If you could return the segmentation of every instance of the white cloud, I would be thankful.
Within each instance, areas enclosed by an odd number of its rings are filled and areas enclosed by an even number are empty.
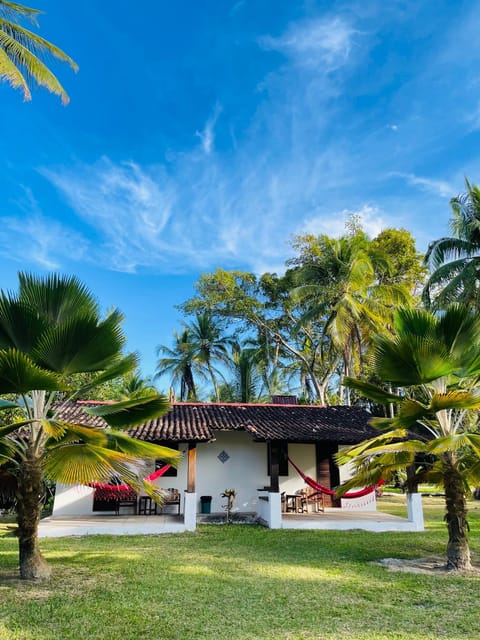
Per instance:
[[[174,190],[164,172],[148,173],[132,162],[116,165],[104,157],[97,165],[76,167],[73,171],[45,169],[41,172],[62,192],[72,209],[100,238],[95,260],[101,263],[108,263],[111,267],[126,271],[135,270],[136,265],[142,263],[141,256],[145,251],[148,255],[161,245],[164,229],[170,218],[175,196]]]
[[[379,207],[365,204],[361,208],[356,210],[344,209],[341,211],[332,213],[323,212],[307,219],[303,228],[302,233],[321,234],[325,234],[330,236],[339,237],[346,233],[346,223],[353,217],[358,217],[361,226],[370,237],[375,237],[384,229],[392,225],[392,223],[387,223],[384,212],[381,211]]]
[[[60,269],[65,260],[79,261],[88,259],[88,242],[78,233],[53,219],[35,213],[21,218],[11,217],[4,217],[0,219],[0,255],[24,264],[29,263],[34,263],[45,269],[52,270]]]
[[[326,71],[330,71],[343,65],[349,58],[352,46],[353,35],[357,32],[341,17],[335,16],[330,18],[318,18],[292,24],[284,34],[278,37],[267,35],[259,39],[259,44],[266,50],[279,51],[299,65]]]
[[[418,176],[412,173],[393,172],[391,175],[400,177],[405,179],[407,183],[413,186],[417,186],[423,190],[430,192],[444,198],[450,198],[455,192],[453,186],[449,183],[445,181]]]
[[[202,131],[196,131],[195,135],[200,138],[203,150],[207,156],[212,152],[214,146],[215,136],[215,131],[214,131],[216,123],[222,111],[222,107],[217,103],[215,106],[213,113],[207,121]]]

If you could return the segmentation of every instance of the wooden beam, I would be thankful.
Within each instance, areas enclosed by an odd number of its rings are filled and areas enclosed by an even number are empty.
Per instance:
[[[340,478],[338,466],[336,464],[333,457],[338,450],[338,444],[331,442],[320,442],[316,444],[316,481],[330,489],[332,489],[340,484]],[[326,496],[325,495],[326,505],[327,506],[333,505],[337,499]]]
[[[196,442],[189,442],[188,445],[187,472],[187,493],[194,493],[196,490]]]
[[[270,488],[271,492],[275,493],[279,493],[279,483],[280,461],[280,448],[278,442],[271,442],[269,446],[270,452]]]

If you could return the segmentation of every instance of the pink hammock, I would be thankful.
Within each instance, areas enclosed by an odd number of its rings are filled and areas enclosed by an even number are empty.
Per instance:
[[[288,460],[305,482],[307,484],[319,493],[323,493],[332,496],[336,496],[336,492],[321,485],[313,479],[302,472],[300,468],[288,457]],[[384,480],[380,480],[375,486],[371,486],[357,491],[346,493],[339,497],[350,499],[362,497],[374,492],[376,489],[384,484]]]
[[[133,489],[127,484],[113,485],[94,482],[87,485],[95,489],[95,498],[103,500],[126,499],[135,493]],[[147,481],[153,481],[165,474],[167,470],[172,466],[167,464],[143,478]]]

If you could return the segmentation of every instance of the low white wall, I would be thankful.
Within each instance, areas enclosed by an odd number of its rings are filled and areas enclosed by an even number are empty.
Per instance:
[[[184,492],[184,523],[186,531],[195,531],[196,527],[196,511],[197,497],[196,493],[192,493]]]
[[[407,507],[407,515],[408,519],[414,526],[416,531],[424,531],[424,518],[423,511],[422,498],[421,494],[417,493],[406,493]]]
[[[257,516],[263,524],[269,528],[274,529],[282,528],[281,498],[281,494],[264,491],[259,492],[259,498],[257,512]]]
[[[97,515],[92,510],[94,489],[90,487],[77,485],[66,485],[57,483],[52,516],[90,515]]]

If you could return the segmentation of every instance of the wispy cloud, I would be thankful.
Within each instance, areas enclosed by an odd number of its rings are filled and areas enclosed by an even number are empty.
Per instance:
[[[21,215],[8,215],[0,218],[0,255],[22,264],[34,263],[44,269],[55,270],[60,268],[66,259],[75,261],[88,260],[89,241],[69,226],[60,222],[52,215],[44,215],[30,188],[20,185],[20,196],[15,204]]]
[[[452,187],[445,181],[398,170],[413,167],[416,156],[413,132],[416,118],[402,119],[403,110],[371,115],[369,107],[354,112],[349,103],[357,72],[367,93],[371,85],[369,52],[377,36],[356,24],[353,11],[348,18],[338,15],[305,19],[290,24],[280,35],[265,35],[255,42],[255,53],[272,62],[262,79],[249,123],[237,128],[238,118],[231,101],[216,104],[201,130],[189,129],[191,148],[177,152],[172,147],[163,163],[117,162],[106,156],[94,163],[63,167],[45,167],[40,171],[60,193],[77,219],[72,222],[72,238],[83,228],[90,242],[77,237],[77,247],[88,247],[88,259],[106,268],[132,272],[144,268],[166,273],[213,268],[220,265],[261,271],[278,269],[290,254],[289,237],[305,232],[341,235],[345,230],[345,220],[354,213],[361,216],[363,228],[372,236],[388,226],[413,224],[411,185],[422,191],[416,198],[433,194],[443,198],[452,196]],[[66,255],[57,249],[41,245],[34,260],[59,264]],[[391,193],[385,194],[385,177],[395,179]],[[66,222],[58,223],[57,236],[65,235]],[[14,223],[11,219],[3,234],[11,234]],[[284,59],[268,55],[268,51],[280,52]],[[36,224],[46,223],[39,213]],[[252,90],[259,89],[256,77]]]
[[[64,225],[54,219],[37,214],[33,214],[23,218],[9,217],[0,218],[0,255],[22,264],[34,263],[45,269],[52,270],[60,269],[65,260],[79,261],[83,260],[88,261],[88,253],[89,243],[83,236]]]
[[[292,24],[288,30],[280,36],[276,37],[269,35],[264,36],[259,39],[259,43],[264,49],[269,50],[279,51],[299,65],[325,71],[330,71],[342,65],[348,60],[351,51],[353,38],[356,32],[346,20],[337,16],[332,17],[312,19]]]
[[[379,207],[366,204],[356,210],[345,209],[339,212],[331,212],[327,215],[323,212],[316,216],[315,215],[305,221],[304,232],[315,234],[325,234],[330,236],[339,237],[345,234],[347,222],[352,219],[358,218],[358,221],[366,233],[371,237],[375,237],[384,229],[392,225],[392,220],[387,221],[385,213],[381,211]]]
[[[132,271],[143,261],[140,256],[144,253],[149,254],[162,244],[164,229],[170,218],[175,197],[175,193],[168,178],[163,171],[146,172],[133,162],[116,165],[105,157],[94,166],[79,166],[72,170],[43,169],[41,173],[51,181],[64,196],[72,209],[81,219],[91,227],[94,237],[98,238],[96,245],[96,256],[92,256],[96,261],[124,271]],[[161,262],[162,256],[157,258]]]
[[[410,173],[392,172],[391,175],[403,178],[409,184],[420,188],[421,189],[434,194],[443,198],[451,198],[454,192],[454,187],[446,181],[429,178],[420,176]]]
[[[196,131],[195,135],[200,138],[203,149],[206,155],[209,155],[212,151],[214,147],[215,135],[215,126],[218,119],[222,111],[222,107],[217,103],[212,114],[207,121],[202,131]]]

